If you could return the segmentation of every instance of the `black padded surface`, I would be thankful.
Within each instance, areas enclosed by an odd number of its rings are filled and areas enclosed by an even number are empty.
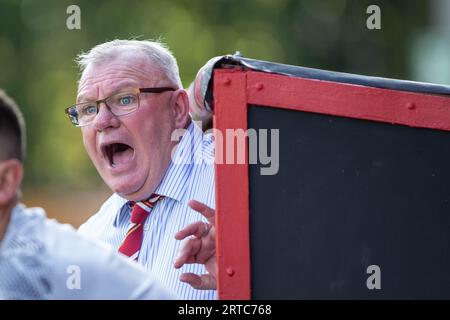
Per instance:
[[[311,299],[315,298],[334,299],[379,299],[450,298],[450,132],[413,128],[390,124],[255,106],[250,106],[248,116],[249,128],[280,128],[280,170],[276,176],[261,176],[259,165],[249,165],[251,243],[252,299]],[[369,265],[378,265],[381,269],[381,290],[369,290],[365,284],[369,275],[365,272]]]

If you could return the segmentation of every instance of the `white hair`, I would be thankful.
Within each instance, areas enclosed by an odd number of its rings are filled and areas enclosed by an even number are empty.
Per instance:
[[[107,42],[97,45],[87,52],[83,52],[77,56],[76,61],[82,73],[89,65],[101,63],[114,57],[123,52],[135,52],[142,53],[158,66],[166,75],[171,82],[180,88],[182,88],[181,78],[180,80],[179,70],[176,59],[166,45],[158,40],[154,41],[148,40],[121,40],[117,39],[112,41]]]

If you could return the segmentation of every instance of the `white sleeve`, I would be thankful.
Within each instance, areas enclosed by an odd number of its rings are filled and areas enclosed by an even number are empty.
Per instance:
[[[84,237],[72,230],[65,228],[58,228],[59,235],[55,237],[55,242],[48,246],[54,249],[55,269],[54,286],[55,290],[52,298],[57,299],[177,299],[169,291],[162,286],[156,278],[141,266],[122,255],[102,246],[95,242]]]

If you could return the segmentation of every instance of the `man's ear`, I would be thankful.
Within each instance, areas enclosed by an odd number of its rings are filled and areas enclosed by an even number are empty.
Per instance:
[[[18,160],[14,159],[10,159],[5,161],[0,162],[0,207],[9,204],[17,195],[19,190],[23,175],[23,167],[22,163]]]
[[[175,92],[173,97],[174,101],[174,108],[173,110],[174,114],[175,128],[177,129],[182,128],[186,128],[186,127],[189,122],[189,99],[187,93],[184,89],[180,89]]]

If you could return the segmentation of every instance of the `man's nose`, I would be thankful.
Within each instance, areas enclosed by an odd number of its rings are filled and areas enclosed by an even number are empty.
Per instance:
[[[120,121],[118,120],[117,116],[114,115],[109,108],[104,102],[101,102],[98,107],[98,113],[95,117],[93,121],[94,128],[98,131],[103,131],[109,127],[114,128],[118,127],[120,125]]]

